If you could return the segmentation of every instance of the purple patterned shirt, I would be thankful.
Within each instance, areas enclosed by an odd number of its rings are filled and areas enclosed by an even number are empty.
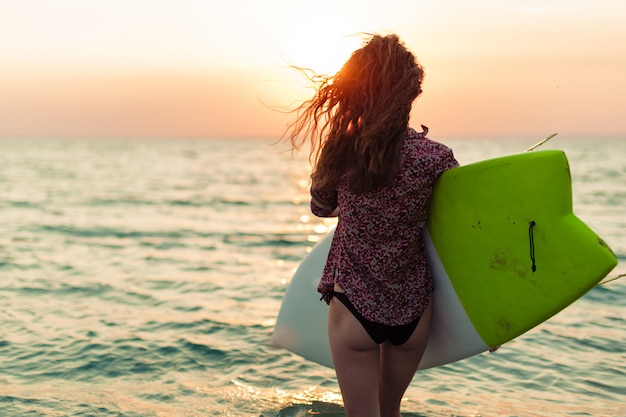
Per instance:
[[[421,316],[430,301],[432,290],[432,279],[426,256],[422,231],[427,219],[427,209],[434,183],[441,173],[458,165],[450,148],[426,138],[428,129],[422,125],[424,132],[418,133],[412,128],[408,128],[402,151],[402,160],[399,174],[391,186],[379,188],[359,195],[350,191],[345,174],[340,178],[335,190],[318,190],[313,179],[311,209],[314,214],[321,217],[338,216],[338,223],[318,290],[329,303],[335,282],[341,287],[350,301],[363,316],[369,320],[387,325],[399,325],[408,323]]]

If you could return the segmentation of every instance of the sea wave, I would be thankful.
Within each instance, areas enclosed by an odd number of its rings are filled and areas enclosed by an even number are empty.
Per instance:
[[[334,371],[272,346],[271,337],[274,321],[294,269],[332,223],[311,216],[308,205],[309,170],[306,159],[270,152],[260,141],[89,141],[0,142],[0,185],[2,217],[0,224],[0,313],[3,318],[0,339],[0,414],[12,416],[244,416],[285,417],[344,414]],[[620,279],[596,287],[562,312],[495,352],[418,373],[403,400],[404,416],[419,417],[515,415],[533,416],[626,415],[623,399],[626,374],[622,365],[626,355],[626,279]],[[625,273],[626,239],[622,207],[626,204],[626,186],[621,179],[626,169],[622,142],[608,144],[566,143],[571,167],[576,211],[614,250],[620,263],[610,276]],[[525,143],[467,140],[451,144],[461,163],[525,149]]]

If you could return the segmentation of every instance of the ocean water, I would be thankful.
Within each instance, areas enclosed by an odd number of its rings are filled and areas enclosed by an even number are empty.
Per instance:
[[[307,192],[309,169],[305,155],[292,156],[282,145],[270,146],[263,140],[0,140],[0,416],[344,416],[334,372],[270,345],[273,323],[292,273],[304,256],[333,223],[310,215]],[[597,287],[564,311],[495,352],[416,374],[402,405],[405,417],[472,416],[626,416],[626,277]],[[576,140],[557,136],[541,148],[565,149],[571,164],[575,212],[609,243],[621,262],[609,276],[626,273],[626,140]],[[500,155],[523,151],[534,143],[521,140],[449,140],[461,164]]]

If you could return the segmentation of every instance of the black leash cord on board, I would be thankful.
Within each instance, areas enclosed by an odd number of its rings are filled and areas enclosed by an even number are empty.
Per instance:
[[[529,221],[529,232],[530,252],[530,256],[532,263],[532,271],[535,272],[536,270],[535,248],[534,245],[534,226],[536,225],[535,221],[531,221],[530,223]]]

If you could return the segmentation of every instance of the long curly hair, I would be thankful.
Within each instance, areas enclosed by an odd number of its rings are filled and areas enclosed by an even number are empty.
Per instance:
[[[289,127],[287,136],[294,149],[300,149],[309,140],[311,145],[310,156],[313,167],[313,176],[319,189],[331,189],[335,187],[339,176],[346,172],[350,189],[358,194],[392,184],[400,167],[402,143],[408,124],[412,103],[420,93],[424,72],[413,54],[408,50],[396,34],[386,36],[376,35],[365,41],[363,47],[355,51],[339,71],[331,76],[313,76],[309,78],[316,84],[316,94],[295,109],[296,119]]]

